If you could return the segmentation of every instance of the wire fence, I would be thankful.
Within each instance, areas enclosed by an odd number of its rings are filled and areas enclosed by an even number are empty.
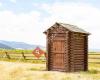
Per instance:
[[[16,53],[10,52],[2,52],[4,53],[0,53],[0,59],[11,59],[22,60],[20,59],[27,60],[42,60],[46,61],[46,59],[45,54],[41,55],[41,56],[42,57],[38,58],[33,54],[31,52],[27,53],[29,52],[20,52],[18,53],[14,52]],[[100,64],[100,54],[88,54],[88,62],[91,63]]]
[[[15,53],[6,52],[2,52],[4,53],[0,53],[0,58],[15,59],[19,59],[20,57],[20,59],[29,60],[45,60],[46,59],[45,54],[42,54],[38,59],[34,54],[30,53],[25,52],[27,53],[23,52]]]

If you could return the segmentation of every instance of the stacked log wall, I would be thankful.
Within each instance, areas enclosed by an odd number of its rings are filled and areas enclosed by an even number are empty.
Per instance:
[[[76,33],[71,33],[70,42],[70,70],[73,71],[83,71],[85,68],[85,44],[84,46],[85,42],[85,37],[84,39],[85,35],[84,34]]]

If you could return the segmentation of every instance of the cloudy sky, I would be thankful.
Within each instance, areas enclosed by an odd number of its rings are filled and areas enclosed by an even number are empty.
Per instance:
[[[100,49],[100,1],[98,0],[0,0],[0,40],[16,41],[29,43],[32,44],[37,44],[45,46],[45,41],[46,43],[45,36],[43,33],[43,31],[44,31],[56,22],[62,22],[70,24],[76,25],[81,28],[82,28],[91,33],[91,34],[89,37],[89,48],[95,48]]]

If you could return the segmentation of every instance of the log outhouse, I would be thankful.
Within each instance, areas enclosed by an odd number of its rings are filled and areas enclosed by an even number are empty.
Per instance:
[[[45,33],[47,37],[47,59],[46,64],[48,72],[49,71],[62,71],[66,72],[81,71],[87,71],[88,69],[88,37],[89,33],[85,31],[84,30],[79,28],[76,26],[68,24],[62,23],[57,23],[57,22],[47,30],[43,33]]]

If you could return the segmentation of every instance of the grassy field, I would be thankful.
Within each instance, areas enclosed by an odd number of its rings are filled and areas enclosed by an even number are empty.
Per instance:
[[[18,61],[31,62],[38,63],[40,60],[40,62],[44,62],[45,60],[45,54],[42,54],[40,58],[35,57],[35,55],[31,52],[34,50],[2,50],[1,48],[0,53],[0,60],[5,60],[9,61],[7,60],[12,61]],[[7,53],[7,54],[6,55],[6,53]],[[7,55],[8,55],[8,56],[7,57]],[[23,55],[24,55],[24,56],[23,57]]]
[[[89,71],[85,72],[78,72],[68,73],[53,71],[46,71],[46,69],[45,64],[34,64],[30,63],[18,62],[14,62],[0,61],[0,80],[56,80],[54,79],[59,80],[100,80],[100,65],[89,64]]]
[[[21,60],[14,59],[0,58],[0,80],[56,80],[54,79],[59,80],[100,80],[100,64],[99,64],[95,62],[100,62],[100,55],[89,55],[89,62],[91,62],[87,64],[89,64],[88,69],[89,67],[89,71],[85,72],[74,72],[68,73],[53,71],[46,71],[46,66],[45,61],[41,60],[42,59],[38,60],[25,60],[21,59]],[[95,53],[91,52],[93,53],[88,53],[91,54],[100,54],[100,53]],[[13,51],[19,53],[22,51]],[[26,52],[31,52],[31,50],[30,50]]]

